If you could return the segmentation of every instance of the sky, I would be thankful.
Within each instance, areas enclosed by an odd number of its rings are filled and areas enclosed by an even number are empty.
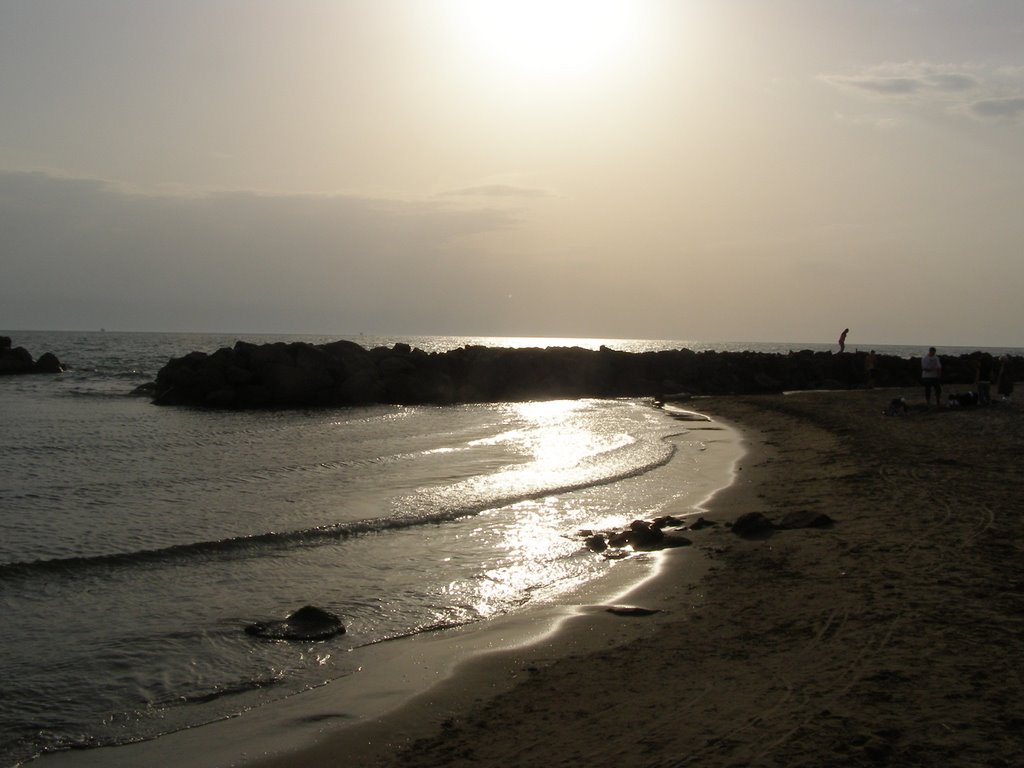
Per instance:
[[[1024,346],[1024,3],[1012,0],[302,0],[0,0],[0,329],[359,334],[425,334],[830,342],[849,326],[847,343]]]

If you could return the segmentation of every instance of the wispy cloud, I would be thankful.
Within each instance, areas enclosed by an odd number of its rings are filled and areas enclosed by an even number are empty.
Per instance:
[[[970,105],[970,112],[980,118],[1002,118],[1015,119],[1024,116],[1024,96],[1017,97],[984,99],[977,101]]]
[[[884,100],[888,103],[938,107],[948,114],[969,115],[978,119],[1016,119],[1024,117],[1024,69],[1017,67],[991,67],[979,64],[937,64],[925,62],[884,63],[859,72],[821,75],[821,80],[836,88]]]
[[[860,76],[849,77],[839,76],[833,76],[824,78],[833,84],[880,94],[890,94],[901,95],[919,93],[922,89],[922,84],[920,80],[913,78],[900,77]]]
[[[926,86],[945,91],[952,92],[966,91],[980,86],[978,79],[972,75],[961,73],[935,73],[924,78],[924,82]]]
[[[898,96],[930,94],[934,96],[971,91],[982,86],[981,81],[971,72],[921,63],[883,64],[862,73],[843,75],[837,74],[823,75],[821,79],[833,85],[875,94]]]

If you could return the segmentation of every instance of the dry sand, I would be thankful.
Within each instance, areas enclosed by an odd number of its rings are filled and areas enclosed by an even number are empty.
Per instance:
[[[271,761],[284,766],[617,766],[1024,766],[1024,508],[1024,480],[1019,469],[1024,451],[1024,411],[1017,403],[970,409],[927,409],[917,391],[878,390],[708,399],[698,409],[745,429],[749,449],[733,486],[713,499],[707,517],[725,523],[754,510],[776,521],[793,509],[824,512],[835,521],[831,528],[777,531],[765,540],[743,540],[723,525],[692,534],[711,566],[699,579],[671,567],[630,596],[630,602],[662,610],[650,617],[620,617],[595,608],[571,620],[565,632],[532,647],[477,659],[431,692],[381,720],[340,731],[314,748]],[[906,416],[882,416],[889,399],[902,394],[912,406]]]

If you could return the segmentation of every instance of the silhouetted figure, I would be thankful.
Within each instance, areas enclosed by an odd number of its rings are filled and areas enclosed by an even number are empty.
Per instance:
[[[871,350],[865,358],[865,368],[866,386],[869,388],[874,388],[875,384],[876,364],[876,358],[875,351]]]
[[[975,384],[977,395],[979,405],[987,405],[991,403],[991,388],[993,364],[992,358],[988,354],[982,353],[976,362],[975,380]]]
[[[1010,361],[1008,355],[1003,354],[1000,358],[1000,366],[997,378],[997,390],[999,395],[1004,399],[1009,399],[1012,395],[1014,384],[1013,375],[1010,366]]]
[[[849,328],[845,328],[842,332],[839,337],[838,341],[839,351],[841,353],[845,351],[845,344],[846,338],[849,332]]]
[[[930,347],[927,355],[922,358],[921,363],[921,377],[925,392],[926,403],[930,404],[931,400],[931,392],[934,388],[936,399],[936,405],[941,406],[941,376],[942,366],[935,347]]]

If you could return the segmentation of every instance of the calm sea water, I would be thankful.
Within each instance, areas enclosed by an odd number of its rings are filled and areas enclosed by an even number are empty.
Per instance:
[[[71,369],[63,375],[0,378],[0,595],[6,630],[0,640],[0,765],[13,765],[49,751],[133,741],[227,716],[350,673],[359,664],[359,647],[437,627],[478,621],[598,578],[615,565],[581,548],[576,529],[619,525],[661,513],[681,489],[664,469],[674,459],[694,460],[702,445],[678,422],[641,400],[590,400],[433,407],[382,406],[306,411],[224,413],[157,407],[129,393],[174,356],[249,341],[332,341],[339,337],[225,336],[191,334],[3,332],[37,356],[51,350]],[[477,343],[495,346],[605,345],[629,351],[678,348],[753,349],[781,352],[813,345],[699,344],[687,341],[349,337],[368,347],[405,341],[431,352]],[[280,618],[307,603],[340,614],[349,632],[327,643],[290,644],[255,641],[241,630],[253,620]],[[921,349],[878,347],[877,351],[910,356]]]

